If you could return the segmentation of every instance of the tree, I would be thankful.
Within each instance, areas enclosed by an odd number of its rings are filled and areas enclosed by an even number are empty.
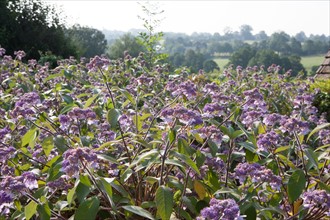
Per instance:
[[[7,50],[7,54],[12,54],[18,50],[25,50],[27,59],[34,58],[39,59],[40,55],[39,51],[46,52],[51,50],[54,54],[64,56],[62,57],[67,57],[71,55],[76,55],[75,48],[69,39],[65,36],[64,29],[64,22],[59,13],[55,8],[39,0],[3,0],[0,4],[0,41],[2,46]]]
[[[266,68],[272,65],[272,64],[281,65],[281,60],[278,54],[271,50],[260,50],[258,51],[257,51],[254,57],[249,60],[248,65],[249,66],[255,66],[255,65],[259,66],[264,65]]]
[[[203,63],[203,70],[208,73],[210,72],[214,72],[212,71],[216,70],[220,71],[220,69],[218,65],[215,61],[211,60],[205,60]]]
[[[289,43],[290,37],[289,35],[282,31],[282,32],[277,33],[273,33],[270,37],[269,41],[269,45],[270,49],[274,50],[275,51],[279,52],[283,54],[287,54],[290,49]]]
[[[235,66],[240,66],[247,67],[248,64],[250,60],[251,59],[255,56],[256,50],[251,47],[252,46],[248,45],[249,44],[245,45],[232,54],[233,55],[229,58],[229,62]]]
[[[78,49],[79,53],[80,56],[88,58],[94,57],[95,55],[99,55],[104,53],[107,45],[107,40],[105,40],[105,35],[100,31],[96,29],[87,27],[83,27],[79,25],[76,25],[67,30],[67,35],[71,38],[76,45]]]
[[[131,56],[136,57],[138,56],[140,52],[145,52],[145,48],[140,44],[138,43],[137,38],[133,36],[129,33],[128,33],[115,40],[115,41],[109,48],[107,54],[108,52],[109,57],[112,59],[122,58],[124,56],[124,52],[127,51]]]
[[[243,40],[253,40],[254,38],[254,37],[251,32],[252,30],[253,32],[253,28],[249,25],[243,24],[245,25],[240,26],[240,34]]]

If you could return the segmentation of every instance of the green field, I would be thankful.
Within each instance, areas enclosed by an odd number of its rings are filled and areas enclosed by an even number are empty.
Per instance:
[[[222,71],[224,70],[224,66],[229,62],[229,59],[227,58],[218,58],[220,57],[212,59],[217,63],[220,68],[221,72]]]
[[[310,72],[313,66],[320,66],[324,59],[324,54],[320,55],[308,56],[300,57],[302,58],[301,61],[302,64],[305,68],[307,72]]]
[[[302,64],[305,68],[308,73],[310,72],[313,66],[320,66],[324,59],[324,56],[326,55],[322,54],[321,55],[305,56],[301,57],[301,62]],[[225,65],[229,62],[229,59],[227,58],[216,58],[213,60],[217,63],[221,70],[223,70]]]

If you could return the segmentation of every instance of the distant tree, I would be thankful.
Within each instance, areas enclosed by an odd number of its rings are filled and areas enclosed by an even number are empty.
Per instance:
[[[258,41],[263,41],[268,39],[268,36],[265,31],[261,31],[255,35],[255,39]]]
[[[274,33],[270,36],[269,41],[269,48],[273,50],[281,53],[282,54],[288,54],[288,53],[290,50],[289,42],[290,38],[290,36],[284,32],[283,31],[278,33]]]
[[[208,59],[210,60],[205,60],[203,63],[203,70],[208,73],[210,72],[214,72],[212,71],[216,70],[220,71],[220,69],[218,65],[215,61]]]
[[[7,54],[12,54],[18,50],[25,50],[27,59],[33,58],[38,60],[40,56],[40,51],[45,52],[50,51],[54,54],[66,57],[72,55],[76,55],[76,49],[69,38],[68,39],[65,35],[64,19],[61,19],[60,12],[53,7],[40,0],[2,0],[0,3],[0,41],[2,46],[7,50]]]
[[[232,55],[229,59],[229,63],[233,64],[235,66],[240,66],[247,67],[250,60],[251,59],[255,56],[256,52],[257,51],[250,46],[251,45],[247,45],[249,44],[245,45],[232,54]]]
[[[243,40],[253,40],[254,38],[253,34],[251,33],[253,30],[253,28],[249,25],[243,24],[245,25],[240,26],[240,34]]]
[[[298,41],[303,42],[307,39],[307,37],[303,31],[300,32],[295,35],[295,37]]]
[[[185,60],[183,64],[183,66],[189,67],[193,72],[197,72],[198,70],[203,69],[203,63],[205,60],[205,56],[201,53],[193,51],[195,50],[189,49],[188,49],[185,54]]]
[[[100,31],[96,29],[88,27],[84,27],[79,25],[76,25],[67,30],[68,37],[69,35],[70,39],[72,39],[78,49],[78,52],[80,56],[90,58],[95,56],[96,55],[100,55],[104,53],[107,45],[107,40],[105,39],[105,35]]]
[[[140,52],[145,52],[145,48],[140,44],[138,42],[137,37],[135,37],[129,33],[128,33],[115,40],[115,41],[109,48],[107,52],[107,53],[111,59],[114,59],[121,58],[124,56],[124,52],[127,51],[131,56],[136,57],[138,56]]]
[[[276,54],[273,50],[269,50],[269,49],[267,50],[261,50],[257,51],[255,55],[249,60],[248,65],[249,66],[253,66],[255,65],[259,66],[264,65],[266,68],[272,64],[281,65],[281,60],[278,54]]]
[[[302,47],[301,42],[296,39],[295,37],[291,37],[289,43],[289,44],[291,50],[291,54],[300,55],[302,55]]]

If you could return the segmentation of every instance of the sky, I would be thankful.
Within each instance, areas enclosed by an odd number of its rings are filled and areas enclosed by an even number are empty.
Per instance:
[[[165,11],[159,16],[162,20],[157,30],[167,32],[177,32],[190,34],[194,32],[204,32],[213,33],[217,32],[222,34],[226,31],[239,31],[240,26],[245,24],[250,25],[253,29],[253,35],[263,30],[269,35],[275,32],[283,31],[291,35],[293,35],[303,30],[308,37],[311,34],[324,34],[330,37],[330,0],[279,0],[275,1],[267,0],[258,0],[254,1],[244,0],[236,0],[228,1],[222,0],[214,1],[149,1],[153,4],[158,5],[159,9]],[[104,29],[126,31],[133,28],[139,29],[143,28],[143,21],[137,17],[139,16],[145,17],[141,7],[146,1],[109,1],[95,1],[87,0],[83,1],[73,0],[44,0],[59,7],[67,17],[67,23],[70,25],[77,23],[81,25],[96,28],[100,30]]]

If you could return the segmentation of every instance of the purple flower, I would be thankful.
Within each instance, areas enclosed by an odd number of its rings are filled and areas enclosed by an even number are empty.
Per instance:
[[[232,199],[219,200],[214,198],[213,197],[210,201],[210,207],[207,207],[201,210],[200,215],[197,219],[202,220],[204,219],[209,220],[220,220],[218,219],[225,220],[237,220],[242,219],[240,216],[240,212],[238,204]]]
[[[323,145],[325,145],[330,144],[330,130],[326,129],[324,129],[320,131],[319,134],[319,138],[321,141]]]
[[[209,118],[216,116],[220,116],[224,115],[226,109],[225,107],[220,105],[217,103],[208,103],[204,106],[203,111],[205,113],[204,116],[211,117]]]
[[[9,209],[10,205],[13,201],[13,196],[12,194],[2,190],[0,190],[0,215],[5,215],[9,213],[10,211]]]
[[[273,126],[280,120],[282,116],[281,115],[276,113],[271,113],[273,114],[268,114],[264,116],[263,123],[267,126]]]
[[[3,47],[2,49],[0,44],[0,56],[3,56],[5,53],[6,51]]]
[[[0,162],[4,162],[9,159],[15,156],[16,149],[12,146],[7,146],[9,147],[4,147],[0,148]]]
[[[16,55],[16,59],[20,60],[27,55],[26,54],[24,51],[20,50],[19,51],[15,51],[14,54]]]
[[[271,130],[270,132],[264,134],[260,134],[258,137],[258,142],[257,140],[258,147],[258,151],[265,151],[269,152],[269,149],[276,147],[279,141],[280,137],[275,131]]]
[[[282,117],[282,118],[280,121],[280,125],[281,125],[279,129],[284,133],[285,132],[291,133],[293,132],[297,132],[300,136],[300,134],[305,135],[309,132],[309,123],[305,121],[298,120],[297,118],[290,117]]]
[[[237,166],[234,170],[235,172],[235,176],[239,179],[240,183],[244,183],[247,178],[250,178],[253,183],[262,183],[266,182],[275,190],[279,190],[282,182],[281,178],[278,176],[274,175],[272,171],[259,164],[255,163],[253,164],[245,163],[241,163],[237,165]]]
[[[197,130],[197,131],[200,135],[204,139],[208,137],[213,141],[218,144],[221,144],[222,140],[222,133],[216,126],[212,125],[211,126],[203,127]]]
[[[63,170],[69,177],[76,175],[79,171],[79,165],[81,161],[89,163],[92,167],[97,167],[97,156],[93,150],[88,148],[80,148],[70,149],[63,153],[62,171]]]
[[[330,194],[328,193],[324,190],[315,190],[311,191],[303,193],[302,197],[303,199],[303,205],[305,208],[312,209],[319,207],[321,207],[325,209],[328,216],[330,216]]]
[[[182,95],[182,94],[186,96],[188,100],[190,100],[196,97],[196,94],[197,90],[196,86],[193,82],[189,81],[184,81],[186,82],[183,82],[177,86],[175,91],[172,92],[172,95],[176,96],[178,95]]]
[[[31,172],[25,172],[22,174],[23,180],[23,182],[27,188],[31,189],[38,188],[38,186],[37,179],[35,174]]]
[[[89,70],[92,70],[96,68],[101,68],[105,66],[106,65],[110,64],[110,61],[107,59],[102,57],[96,56],[95,57],[90,59],[90,63],[89,63],[86,65]]]

